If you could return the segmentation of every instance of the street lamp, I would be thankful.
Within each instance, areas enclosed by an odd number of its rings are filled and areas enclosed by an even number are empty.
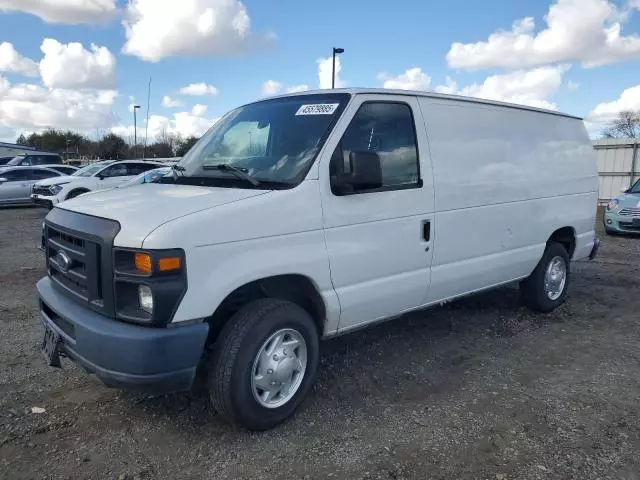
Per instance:
[[[341,54],[345,51],[344,50],[343,48],[339,48],[333,47],[333,51],[332,70],[332,89],[335,88],[335,66],[336,54]]]
[[[137,158],[137,123],[136,110],[140,108],[140,106],[135,104],[133,105],[134,125],[134,158],[138,159]]]

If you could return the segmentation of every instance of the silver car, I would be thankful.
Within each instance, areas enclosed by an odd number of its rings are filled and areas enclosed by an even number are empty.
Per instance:
[[[32,203],[30,196],[33,185],[39,181],[45,179],[63,175],[63,173],[47,167],[0,167],[0,205],[4,206],[11,205],[31,205]]]

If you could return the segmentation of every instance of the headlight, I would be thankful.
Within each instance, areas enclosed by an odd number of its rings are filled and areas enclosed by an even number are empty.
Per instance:
[[[49,187],[50,192],[54,195],[57,195],[63,188],[62,184],[57,184],[59,185],[53,185]]]
[[[607,210],[609,211],[613,211],[615,212],[619,210],[619,200],[617,199],[612,199],[607,206]]]
[[[141,309],[151,314],[153,313],[153,297],[152,292],[150,287],[146,285],[139,285],[138,290],[139,304]]]
[[[115,307],[116,317],[121,320],[136,323],[161,327],[167,326],[171,321],[176,310],[187,288],[187,277],[184,251],[180,249],[146,250],[115,248],[113,252]]]

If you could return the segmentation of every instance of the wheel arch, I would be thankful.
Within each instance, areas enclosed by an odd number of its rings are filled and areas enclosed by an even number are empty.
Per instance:
[[[576,248],[577,239],[576,241],[576,230],[570,226],[566,226],[561,228],[556,229],[549,237],[547,241],[547,245],[553,242],[559,243],[564,246],[568,254],[570,259],[574,257],[573,256]]]
[[[264,277],[247,282],[235,288],[224,297],[211,316],[206,319],[210,327],[208,344],[213,343],[222,329],[235,313],[248,303],[263,298],[274,298],[289,301],[303,308],[312,318],[318,330],[320,336],[324,335],[327,307],[318,287],[312,279],[306,275],[295,273],[289,273]]]

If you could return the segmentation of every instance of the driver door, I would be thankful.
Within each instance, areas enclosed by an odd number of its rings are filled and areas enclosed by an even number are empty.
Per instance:
[[[347,330],[418,307],[425,302],[429,286],[432,251],[434,204],[434,193],[426,134],[418,102],[414,96],[359,95],[350,104],[327,144],[320,166],[320,182],[324,228],[332,281],[340,302],[341,313],[338,330]],[[376,163],[375,169],[383,173],[379,185],[355,188],[351,191],[337,190],[331,178],[347,173],[353,163],[352,151],[363,155]]]

